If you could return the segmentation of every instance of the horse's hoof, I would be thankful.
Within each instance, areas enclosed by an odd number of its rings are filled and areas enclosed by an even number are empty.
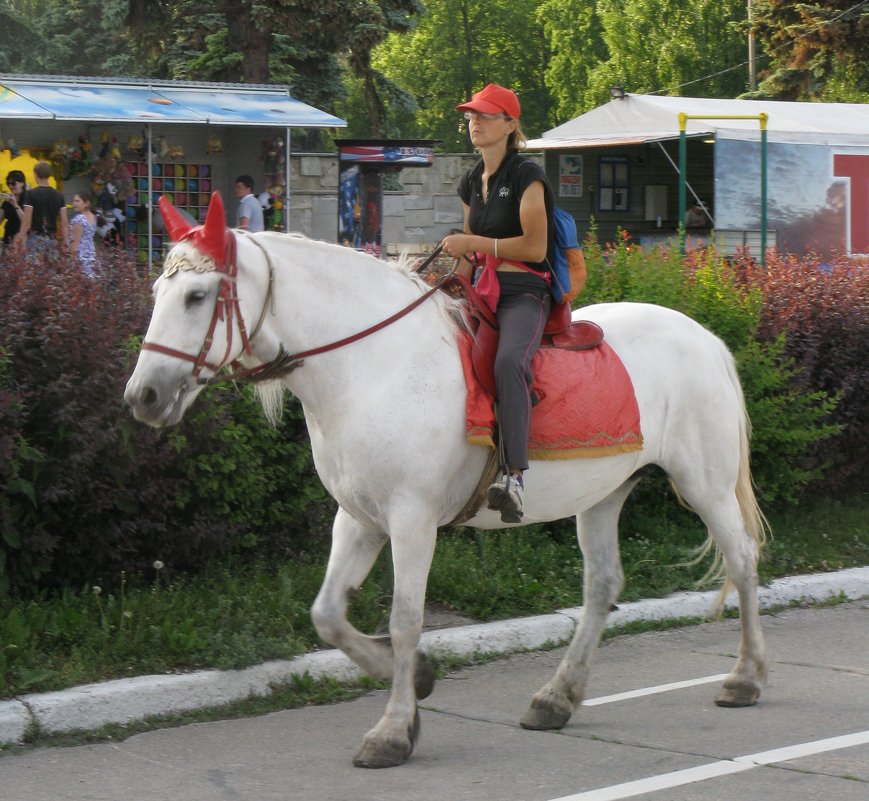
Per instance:
[[[744,680],[726,680],[714,703],[719,707],[737,708],[751,706],[757,703],[760,693],[760,689],[755,683]]]
[[[414,681],[416,697],[420,700],[426,698],[432,693],[436,678],[434,669],[428,657],[423,652],[417,652]]]
[[[353,759],[354,766],[363,768],[378,769],[398,766],[403,764],[410,756],[419,737],[420,729],[420,712],[416,711],[412,725],[408,729],[408,737],[405,741],[392,738],[383,743],[370,741],[368,737]]]
[[[525,729],[534,730],[555,730],[563,728],[569,720],[572,714],[573,709],[559,706],[549,701],[540,700],[535,698],[527,711],[520,721],[520,726]]]

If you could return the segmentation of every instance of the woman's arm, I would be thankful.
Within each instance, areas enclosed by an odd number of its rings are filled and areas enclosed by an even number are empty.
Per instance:
[[[26,244],[27,237],[31,227],[33,210],[32,206],[26,203],[23,207],[24,211],[20,229],[13,239],[13,248],[23,250]]]
[[[79,245],[83,232],[83,224],[80,222],[75,222],[72,226],[72,240],[70,244],[70,250],[73,255],[77,255]]]
[[[474,269],[472,264],[464,254],[458,257],[458,263],[456,267],[456,272],[470,282],[473,276]],[[469,221],[470,209],[468,205],[463,203],[463,229],[465,235],[469,235]]]

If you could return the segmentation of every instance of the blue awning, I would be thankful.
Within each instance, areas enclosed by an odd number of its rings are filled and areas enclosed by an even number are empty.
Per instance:
[[[39,119],[49,119],[53,116],[51,112],[31,102],[5,86],[0,85],[0,118]]]
[[[236,91],[173,90],[160,87],[158,94],[205,117],[211,124],[228,124],[235,125],[315,127],[342,127],[346,125],[344,121],[286,95]]]
[[[0,118],[27,119],[49,119],[92,122],[117,122],[211,124],[284,127],[345,127],[345,121],[292,98],[282,86],[247,86],[235,84],[200,84],[189,82],[112,81],[105,79],[0,76]]]
[[[52,119],[99,122],[123,122],[127,121],[200,123],[205,121],[201,116],[145,87],[119,87],[24,83],[12,81],[3,81],[2,86],[47,111]]]

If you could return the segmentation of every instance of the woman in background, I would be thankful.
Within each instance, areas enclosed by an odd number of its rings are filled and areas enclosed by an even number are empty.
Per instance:
[[[94,277],[97,265],[94,238],[96,230],[96,218],[91,210],[92,196],[88,191],[81,191],[74,196],[72,203],[74,215],[70,222],[71,228],[71,239],[70,248],[87,275]]]
[[[21,203],[21,195],[25,186],[25,180],[24,173],[19,170],[11,170],[6,177],[6,183],[10,193],[3,196],[2,208],[0,206],[0,221],[6,220],[2,241],[2,255],[8,251],[13,239],[20,229],[24,213]]]

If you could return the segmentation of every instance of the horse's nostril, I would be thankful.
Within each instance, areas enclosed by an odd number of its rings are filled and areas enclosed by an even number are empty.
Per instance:
[[[144,407],[151,407],[157,402],[157,392],[151,386],[144,389],[141,395],[141,402]]]

